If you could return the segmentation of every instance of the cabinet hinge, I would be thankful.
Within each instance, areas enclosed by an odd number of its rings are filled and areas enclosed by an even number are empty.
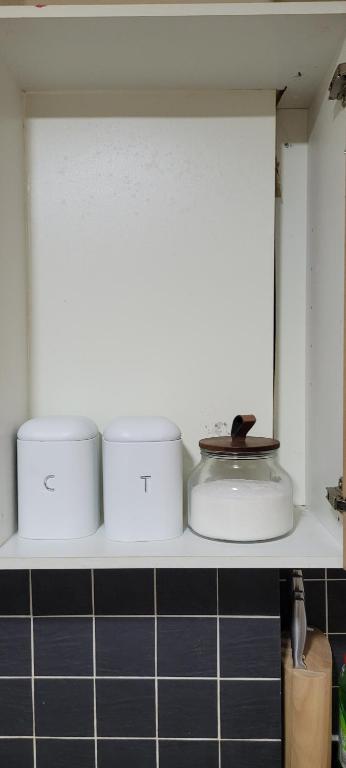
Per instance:
[[[340,478],[339,483],[337,487],[327,487],[327,498],[332,507],[339,512],[346,512],[346,499],[342,495],[342,478]]]
[[[340,100],[343,106],[346,107],[346,63],[340,63],[336,69],[329,87],[329,100]]]

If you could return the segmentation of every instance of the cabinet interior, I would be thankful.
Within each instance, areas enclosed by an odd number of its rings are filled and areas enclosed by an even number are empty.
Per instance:
[[[185,475],[198,458],[198,437],[228,429],[235,413],[253,410],[258,417],[257,434],[275,434],[281,439],[281,462],[293,478],[297,506],[308,505],[335,537],[341,539],[339,525],[325,499],[325,486],[337,483],[342,472],[343,324],[344,266],[345,111],[340,102],[328,102],[328,85],[337,64],[346,59],[346,3],[259,3],[223,6],[148,7],[140,13],[132,6],[51,6],[46,9],[1,7],[0,200],[0,343],[2,352],[0,412],[0,541],[5,541],[16,530],[15,435],[20,424],[29,416],[77,412],[95,419],[101,430],[112,417],[131,413],[167,415],[181,426],[185,443]],[[282,196],[275,199],[276,160]],[[287,86],[276,111],[276,95]]]

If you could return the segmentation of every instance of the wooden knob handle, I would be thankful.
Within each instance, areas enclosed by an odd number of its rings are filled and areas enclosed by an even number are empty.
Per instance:
[[[245,440],[248,432],[249,432],[256,422],[256,417],[252,414],[244,414],[242,415],[238,415],[234,418],[232,426],[231,435],[233,439],[241,440]]]

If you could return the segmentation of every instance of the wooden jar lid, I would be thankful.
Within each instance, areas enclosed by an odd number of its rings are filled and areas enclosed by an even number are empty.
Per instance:
[[[233,421],[231,435],[227,436],[206,438],[200,440],[199,443],[200,448],[211,453],[236,454],[249,454],[270,452],[278,449],[280,445],[279,441],[272,438],[258,437],[247,437],[247,434],[256,422],[256,418],[253,414],[237,415]]]

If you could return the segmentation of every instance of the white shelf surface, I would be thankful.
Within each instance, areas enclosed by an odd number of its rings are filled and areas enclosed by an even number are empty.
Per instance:
[[[309,106],[321,80],[340,47],[346,32],[346,2],[255,2],[251,3],[218,3],[123,5],[26,6],[0,6],[0,48],[21,89],[25,91],[77,91],[142,89],[282,89],[288,87],[280,106],[305,108]]]
[[[199,568],[203,567],[240,568],[300,568],[319,567],[342,568],[342,535],[340,529],[340,541],[336,540],[321,524],[311,511],[297,507],[294,531],[286,537],[270,542],[243,544],[212,541],[196,536],[188,528],[180,538],[168,541],[141,543],[127,543],[113,542],[105,538],[103,527],[93,536],[83,539],[64,541],[43,541],[22,539],[16,534],[0,548],[0,569],[43,568],[59,569],[88,568]]]

